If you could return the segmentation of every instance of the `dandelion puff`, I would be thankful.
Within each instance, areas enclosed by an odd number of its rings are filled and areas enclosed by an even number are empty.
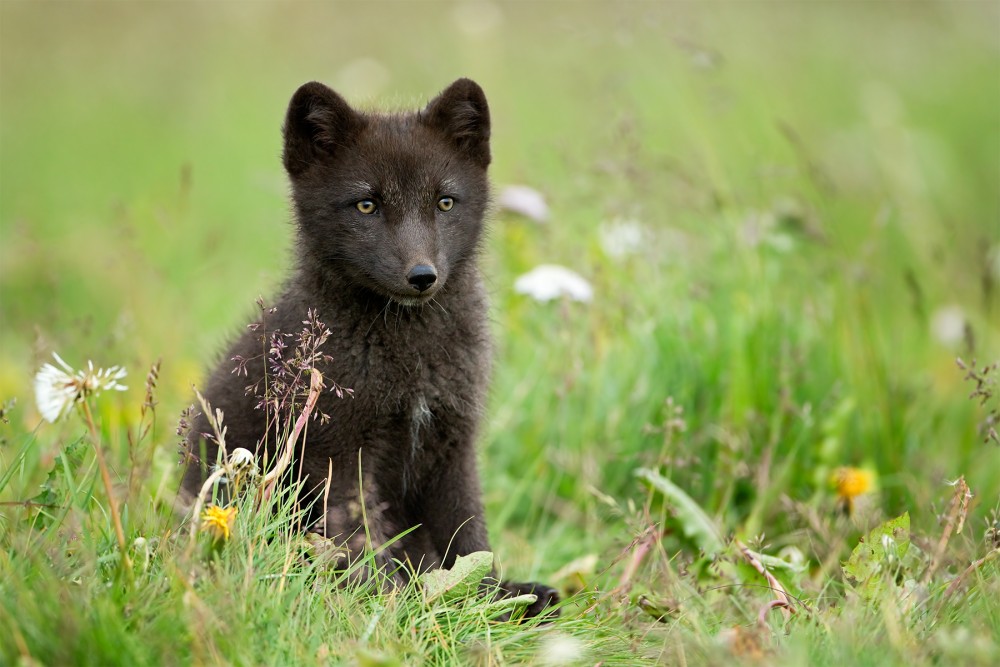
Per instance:
[[[201,514],[201,531],[211,534],[214,540],[229,540],[235,520],[238,509],[237,507],[225,508],[215,505],[208,505]]]
[[[36,401],[39,410],[45,420],[52,424],[67,414],[73,405],[76,396],[75,377],[47,363],[37,373],[34,380]],[[56,360],[62,361],[57,355]]]
[[[227,462],[224,467],[228,477],[236,480],[245,479],[253,479],[259,475],[259,469],[254,454],[245,448],[237,448],[229,453]],[[223,480],[228,481],[224,476]]]
[[[564,295],[576,301],[589,302],[593,297],[593,289],[586,279],[568,268],[556,265],[541,265],[516,279],[514,286],[516,292],[530,296],[539,301],[549,301]]]
[[[212,474],[218,484],[228,485],[230,481],[257,477],[259,471],[254,454],[244,448],[237,448],[228,454],[226,463],[212,467]]]
[[[256,473],[257,467],[253,453],[244,448],[235,448],[229,455],[228,467],[234,473],[240,473],[249,471],[252,475]]]
[[[34,383],[36,402],[40,412],[46,421],[53,423],[66,416],[75,404],[79,403],[91,396],[97,396],[103,391],[123,391],[128,388],[118,382],[128,374],[121,366],[113,366],[106,369],[95,368],[92,361],[88,361],[87,370],[74,371],[57,353],[52,354],[61,369],[49,363],[44,364],[35,376]]]

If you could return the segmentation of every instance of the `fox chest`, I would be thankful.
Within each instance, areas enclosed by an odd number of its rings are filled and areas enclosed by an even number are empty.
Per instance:
[[[449,450],[455,447],[470,446],[486,394],[489,374],[489,348],[475,341],[453,340],[412,345],[405,341],[384,341],[377,339],[339,350],[326,374],[329,379],[352,391],[352,397],[337,399],[328,394],[321,404],[331,416],[330,428],[324,440],[335,445],[342,455],[356,457],[359,448],[384,475],[391,475],[404,492],[430,471],[448,459]]]

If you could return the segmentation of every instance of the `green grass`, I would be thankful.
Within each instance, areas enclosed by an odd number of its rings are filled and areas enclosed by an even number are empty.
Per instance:
[[[993,559],[973,568],[950,595],[949,584],[991,549],[988,521],[1000,504],[1000,451],[980,429],[1000,400],[974,401],[954,358],[1000,361],[1000,13],[993,3],[522,3],[506,5],[476,34],[454,5],[419,3],[364,5],[186,3],[114,4],[0,3],[0,401],[17,399],[0,428],[0,664],[540,664],[568,646],[567,664],[714,664],[765,659],[793,664],[994,664],[1000,657],[1000,585]],[[227,341],[250,316],[256,295],[272,295],[291,261],[287,189],[279,162],[281,118],[290,93],[304,80],[322,79],[356,102],[412,108],[463,74],[483,84],[494,116],[494,182],[529,184],[547,195],[553,219],[543,226],[500,211],[492,223],[483,268],[492,294],[497,350],[491,403],[481,442],[483,483],[493,547],[506,574],[554,583],[571,596],[558,623],[498,623],[483,600],[429,602],[417,585],[401,592],[339,583],[337,574],[306,558],[290,511],[239,513],[232,538],[210,554],[206,537],[187,555],[186,527],[173,514],[177,417]],[[126,578],[87,428],[76,416],[53,426],[41,420],[32,397],[32,377],[54,350],[73,364],[125,365],[131,390],[95,401],[100,444],[109,457],[126,535],[136,572]],[[840,566],[869,531],[906,511],[912,524],[906,555],[878,559],[877,587],[845,577]],[[594,302],[540,304],[512,292],[514,278],[541,263],[567,264],[593,282]],[[768,555],[803,559],[804,569],[773,572],[802,603],[787,623],[777,609],[756,621],[773,594],[737,548],[736,540]],[[877,484],[847,517],[828,480],[840,465],[876,472]],[[634,254],[614,258],[601,245],[600,228],[618,218],[638,221],[645,237]],[[950,536],[932,567],[959,475],[974,492],[962,532]],[[144,374],[162,359],[149,433],[139,438]],[[934,325],[948,307],[959,307],[967,329],[958,341],[941,340]],[[639,483],[637,468],[655,469],[684,493],[666,496]]]

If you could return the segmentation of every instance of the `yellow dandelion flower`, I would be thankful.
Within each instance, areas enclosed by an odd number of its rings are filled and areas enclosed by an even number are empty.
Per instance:
[[[871,491],[874,486],[874,474],[869,470],[847,466],[834,469],[830,479],[831,485],[843,506],[849,515],[853,510],[855,498]]]
[[[201,530],[209,533],[217,540],[228,540],[231,534],[237,512],[237,507],[225,508],[214,505],[210,505],[204,509],[201,515]]]

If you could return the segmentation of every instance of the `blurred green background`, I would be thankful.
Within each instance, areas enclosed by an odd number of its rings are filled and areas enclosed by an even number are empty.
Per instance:
[[[5,0],[0,9],[0,398],[18,397],[15,425],[28,432],[40,421],[31,398],[31,375],[56,350],[72,364],[126,365],[134,391],[120,405],[137,405],[145,369],[162,357],[158,443],[172,444],[173,421],[206,371],[253,312],[253,298],[273,295],[291,261],[288,189],[280,164],[280,127],[286,103],[298,85],[312,79],[326,82],[359,106],[416,108],[457,77],[469,76],[485,87],[493,113],[494,183],[524,183],[544,192],[553,212],[546,225],[500,211],[494,219],[482,266],[493,296],[498,344],[493,399],[483,439],[486,500],[502,553],[536,573],[582,552],[628,542],[628,530],[612,530],[603,494],[626,499],[636,495],[633,468],[661,465],[725,524],[779,533],[795,526],[780,498],[832,508],[825,481],[834,465],[867,466],[880,474],[878,508],[928,507],[948,492],[943,482],[964,473],[986,509],[997,501],[1000,479],[996,447],[981,444],[982,409],[970,402],[954,357],[1000,359],[1000,10],[995,2],[276,3],[248,2],[37,3]],[[514,278],[542,262],[568,265],[594,284],[593,303],[537,303],[512,291]],[[641,243],[621,256],[604,241],[624,221],[641,229]],[[672,413],[667,398],[684,409],[686,431],[671,440],[659,428]],[[511,543],[535,536],[538,551],[514,549]]]

